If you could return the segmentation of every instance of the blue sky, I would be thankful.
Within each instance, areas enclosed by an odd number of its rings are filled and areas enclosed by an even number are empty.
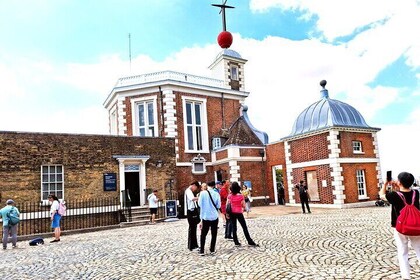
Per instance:
[[[350,104],[361,112],[369,125],[382,128],[379,138],[382,169],[397,171],[408,170],[420,176],[418,140],[420,128],[420,38],[418,30],[420,23],[420,4],[418,0],[395,1],[389,0],[354,1],[235,0],[227,3],[237,8],[227,10],[227,28],[235,35],[232,47],[248,60],[245,70],[247,91],[251,92],[247,102],[251,119],[255,127],[268,132],[271,142],[290,134],[294,120],[301,111],[319,99],[319,81],[326,78],[330,97]],[[0,82],[2,86],[0,93],[0,130],[108,134],[107,117],[102,103],[119,77],[163,70],[171,70],[207,76],[211,76],[207,68],[220,49],[216,43],[216,38],[222,27],[219,11],[210,4],[221,2],[217,0],[92,1],[68,0],[9,1],[0,0]],[[130,70],[128,50],[128,36],[130,32],[132,61]]]

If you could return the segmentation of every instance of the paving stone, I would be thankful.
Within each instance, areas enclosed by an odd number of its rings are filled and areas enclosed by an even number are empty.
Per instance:
[[[234,243],[223,238],[224,229],[220,225],[215,256],[208,255],[210,240],[207,236],[206,256],[202,257],[186,249],[187,223],[185,219],[174,222],[63,236],[61,242],[52,244],[47,241],[44,245],[30,247],[27,241],[18,243],[19,249],[11,249],[0,251],[0,279],[184,279],[227,279],[231,280],[246,279],[399,279],[399,271],[396,255],[396,251],[389,222],[390,208],[364,208],[340,210],[324,209],[315,209],[311,215],[298,214],[297,208],[286,213],[283,206],[254,208],[250,219],[246,219],[251,236],[261,247],[253,248],[248,246],[239,226],[238,237],[243,245],[238,248],[234,247]],[[420,269],[412,250],[409,255],[412,268],[412,279],[420,279]]]

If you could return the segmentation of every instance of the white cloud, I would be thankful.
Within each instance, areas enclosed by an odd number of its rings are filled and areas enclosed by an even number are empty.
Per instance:
[[[369,85],[381,71],[401,56],[405,56],[409,66],[418,69],[420,61],[418,36],[404,34],[399,27],[414,29],[407,26],[416,11],[405,4],[389,13],[388,9],[380,5],[372,14],[365,12],[372,7],[370,1],[358,2],[335,9],[330,1],[321,1],[325,6],[311,6],[313,1],[254,1],[250,5],[260,11],[275,6],[285,9],[300,9],[319,16],[318,28],[322,29],[326,37],[332,38],[353,32],[357,28],[384,18],[389,19],[383,24],[378,24],[356,36],[348,44],[336,45],[325,43],[318,39],[295,41],[277,37],[268,37],[260,41],[241,37],[235,33],[233,47],[248,61],[245,67],[246,90],[252,92],[246,102],[253,125],[258,129],[268,132],[271,142],[287,136],[291,131],[295,119],[299,113],[312,103],[319,100],[319,80],[326,79],[330,97],[350,104],[361,112],[369,125],[382,127],[379,137],[383,168],[409,170],[415,167],[419,157],[411,148],[417,146],[415,141],[419,139],[420,115],[418,110],[407,117],[407,122],[396,126],[385,126],[372,122],[373,117],[385,113],[381,110],[397,99],[402,89],[378,85],[373,88]],[[1,123],[0,130],[84,133],[108,133],[107,115],[102,103],[119,77],[166,70],[171,70],[206,76],[211,75],[207,68],[220,50],[216,45],[212,44],[204,47],[196,46],[185,48],[158,62],[144,55],[134,57],[130,68],[129,63],[117,55],[103,56],[98,62],[91,64],[73,63],[65,65],[57,65],[48,61],[39,61],[21,57],[18,62],[3,58],[0,64],[0,77],[3,88],[1,93],[0,114]],[[74,100],[53,100],[63,88]],[[349,17],[360,14],[360,18],[351,21]],[[403,156],[396,147],[414,158]],[[409,134],[417,137],[402,137]],[[407,12],[406,18],[401,11]],[[417,95],[415,90],[410,96]]]

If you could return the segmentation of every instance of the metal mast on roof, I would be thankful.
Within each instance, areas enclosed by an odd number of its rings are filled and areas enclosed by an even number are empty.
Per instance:
[[[129,60],[130,74],[131,72],[131,33],[128,34],[129,46]]]
[[[223,31],[226,31],[226,22],[225,9],[228,8],[234,8],[236,7],[226,5],[227,0],[226,0],[221,4],[212,4],[212,6],[220,7],[221,9],[219,13],[219,14],[222,13],[222,17]]]

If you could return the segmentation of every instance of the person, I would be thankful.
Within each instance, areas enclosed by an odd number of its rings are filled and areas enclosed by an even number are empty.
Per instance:
[[[147,199],[148,199],[150,213],[151,215],[151,224],[156,224],[155,219],[157,212],[158,207],[158,203],[159,199],[158,200],[157,195],[158,191],[156,189],[150,194],[149,194]]]
[[[221,203],[220,196],[218,192],[214,190],[215,182],[209,182],[207,185],[208,190],[202,191],[199,197],[198,204],[200,208],[200,215],[201,221],[200,226],[201,230],[200,243],[200,255],[204,257],[204,250],[206,239],[209,229],[211,230],[210,254],[212,255],[215,254],[215,249],[217,237],[219,209],[221,207]]]
[[[401,211],[405,205],[402,199],[397,192],[401,193],[404,197],[408,205],[412,203],[413,193],[415,191],[415,199],[414,204],[417,209],[419,209],[419,191],[410,189],[414,182],[414,176],[407,172],[401,172],[398,176],[398,181],[390,181],[382,185],[379,194],[381,199],[387,200],[392,205],[391,209],[391,225],[394,229],[393,233],[395,242],[396,243],[400,272],[403,279],[410,279],[410,266],[408,256],[409,246],[408,248],[408,243],[410,240],[411,246],[415,252],[418,260],[420,261],[420,236],[407,236],[400,233],[395,229],[397,219]],[[391,185],[396,191],[389,191],[387,194],[387,185]]]
[[[285,191],[284,187],[283,182],[280,182],[279,193],[279,203],[280,205],[284,205],[286,204],[285,199]]]
[[[48,197],[48,201],[49,200],[51,204],[50,212],[51,218],[51,222],[52,220],[51,226],[54,231],[54,239],[49,243],[59,242],[60,240],[61,231],[60,227],[61,215],[58,214],[59,202],[59,201],[56,195],[52,194],[51,193]]]
[[[306,185],[305,186],[304,181],[301,180],[299,184],[297,185],[296,186],[297,191],[298,189],[303,214],[305,214],[305,204],[308,212],[309,213],[311,213],[309,205],[309,198],[308,189]]]
[[[193,181],[190,185],[185,192],[187,205],[187,220],[189,225],[188,234],[188,248],[190,251],[198,249],[197,234],[197,226],[199,222],[199,217],[197,218],[199,214],[197,203],[198,199],[194,193],[199,189],[200,185],[197,181]]]
[[[3,245],[3,249],[7,249],[7,245],[9,237],[9,234],[12,240],[12,248],[17,248],[17,232],[18,224],[14,225],[9,224],[9,219],[7,215],[10,211],[15,211],[15,215],[20,215],[20,213],[13,200],[9,198],[6,202],[6,206],[4,207],[0,210],[0,214],[2,218],[3,224],[3,240],[2,238]]]
[[[227,198],[229,194],[229,182],[227,181],[222,181],[222,187],[219,192],[221,200],[221,214],[224,222],[225,230],[225,239],[233,240],[232,233],[232,226],[229,218],[227,217],[226,212],[226,208]]]
[[[241,193],[244,197],[245,205],[245,210],[247,214],[246,213],[247,218],[249,217],[249,213],[251,208],[250,191],[245,184],[244,186],[243,184],[242,188]]]
[[[243,209],[245,208],[245,203],[243,195],[240,193],[241,189],[237,181],[231,184],[231,194],[229,194],[227,202],[231,204],[232,213],[228,215],[231,220],[233,237],[234,242],[235,246],[241,246],[241,243],[239,243],[237,235],[237,222],[238,220],[242,228],[247,241],[250,246],[260,246],[254,242],[250,236],[243,213]]]

